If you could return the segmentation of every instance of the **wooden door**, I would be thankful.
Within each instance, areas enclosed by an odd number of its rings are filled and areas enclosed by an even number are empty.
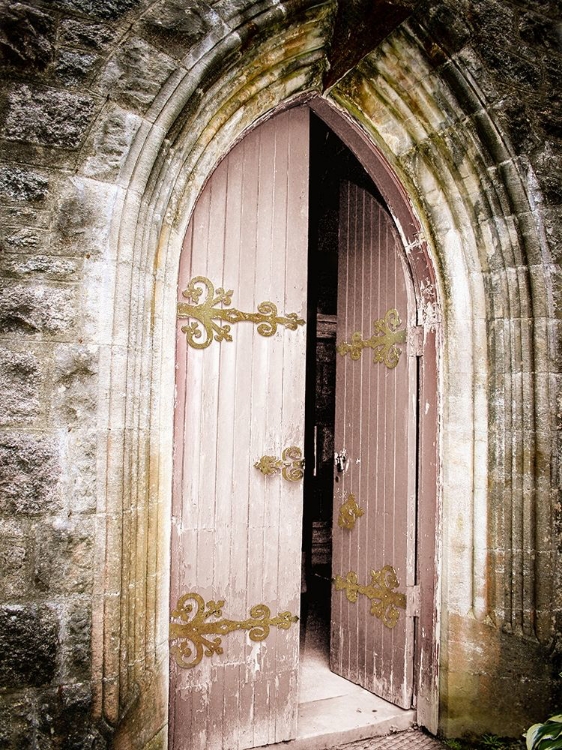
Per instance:
[[[179,271],[171,579],[170,746],[176,750],[202,750],[250,748],[294,738],[296,730],[300,581],[302,486],[299,455],[304,439],[305,335],[308,217],[308,109],[289,110],[257,128],[239,143],[216,169],[198,201],[186,237]]]
[[[345,181],[341,188],[339,240],[335,450],[337,454],[334,489],[333,576],[331,639],[331,669],[344,677],[405,709],[412,706],[415,596],[417,364],[407,344],[416,321],[413,287],[397,233],[385,208],[365,189]]]

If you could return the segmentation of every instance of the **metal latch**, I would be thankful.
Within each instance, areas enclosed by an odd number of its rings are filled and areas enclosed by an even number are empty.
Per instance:
[[[336,470],[341,473],[345,471],[348,465],[349,460],[347,452],[344,447],[340,452],[335,452],[334,457]]]

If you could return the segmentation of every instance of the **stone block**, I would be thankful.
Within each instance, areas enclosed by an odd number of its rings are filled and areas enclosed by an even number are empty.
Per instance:
[[[37,687],[48,684],[52,681],[56,673],[59,644],[58,635],[59,627],[56,615],[47,605],[8,605],[0,608],[0,687],[8,688],[12,690],[25,687]]]
[[[36,587],[41,591],[53,594],[82,594],[91,592],[93,583],[93,544],[94,538],[93,519],[88,517],[77,520],[58,520],[51,524],[39,524],[36,529],[34,579]]]
[[[20,599],[28,594],[31,577],[30,563],[33,556],[30,547],[30,541],[20,529],[20,534],[16,536],[0,536],[0,569],[3,573],[0,577],[0,598],[4,601]]]
[[[66,643],[63,655],[63,673],[66,681],[75,683],[87,680],[90,676],[91,668],[91,646],[92,614],[90,605],[81,601],[71,607],[66,624]]]
[[[92,702],[90,685],[85,684],[61,685],[58,689],[43,690],[38,700],[37,735],[37,747],[50,749],[61,748],[65,750],[104,750],[107,746],[105,741],[93,724],[91,716],[91,706]]]
[[[11,513],[27,516],[54,511],[60,504],[58,485],[60,477],[60,468],[57,450],[49,439],[15,433],[3,433],[0,437],[0,513],[5,514]]]
[[[88,258],[96,255],[105,250],[111,223],[111,216],[115,208],[115,189],[111,187],[105,188],[99,182],[75,177],[67,182],[60,194],[57,214],[55,220],[51,248],[51,252],[63,255],[76,255]]]
[[[518,28],[521,39],[533,48],[542,47],[550,51],[558,53],[562,53],[562,22],[558,19],[550,19],[541,14],[541,16],[529,9],[522,9],[519,15],[519,19]]]
[[[0,349],[0,391],[2,395],[2,409],[0,413],[0,425],[27,424],[37,419],[41,414],[41,389],[43,380],[40,363],[32,353],[12,351],[5,349]]]
[[[93,429],[79,429],[73,428],[67,435],[65,442],[66,453],[65,451],[64,461],[67,468],[61,479],[61,496],[66,498],[66,503],[73,513],[93,513],[96,508],[96,470],[97,448],[97,432]]]
[[[152,42],[177,58],[181,58],[186,55],[190,48],[200,41],[209,29],[202,12],[201,3],[196,0],[169,0],[169,2],[157,6],[144,15],[140,27],[144,35]],[[215,13],[214,22],[218,20]]]
[[[56,288],[36,285],[15,284],[0,290],[0,332],[15,334],[40,334],[54,335],[69,331],[73,327],[76,315],[76,302],[74,289],[67,287]]]
[[[34,750],[34,730],[35,706],[30,696],[22,692],[6,694],[0,697],[0,747],[4,750]]]
[[[66,11],[73,11],[85,14],[93,18],[104,20],[115,20],[119,18],[129,11],[141,5],[142,0],[103,0],[103,3],[98,0],[54,0],[52,4]]]
[[[30,142],[44,146],[73,149],[79,146],[94,110],[94,102],[91,97],[63,91],[53,88],[38,88],[25,85],[15,85],[8,97],[6,121],[2,130],[2,136],[9,140]]]
[[[99,77],[98,90],[100,94],[109,97],[123,106],[139,112],[145,112],[161,89],[162,85],[176,68],[176,63],[166,55],[160,52],[140,38],[132,38],[122,46],[117,56],[111,59]]]
[[[71,18],[67,18],[61,21],[60,32],[60,40],[62,45],[72,47],[76,47],[100,51],[107,47],[114,37],[115,33],[111,28],[103,24],[88,22],[83,19]]]
[[[129,152],[134,138],[142,122],[139,117],[116,106],[112,106],[109,110],[103,113],[100,124],[91,135],[86,144],[86,148],[90,155],[86,158],[83,168],[83,173],[90,177],[107,180],[116,177]]]
[[[55,257],[46,255],[36,255],[25,257],[4,254],[0,256],[0,271],[6,278],[26,279],[24,278],[43,279],[58,281],[67,281],[76,280],[79,276],[82,263],[79,259]]]
[[[559,144],[551,140],[546,140],[541,149],[533,154],[532,163],[538,178],[542,193],[546,203],[551,206],[558,206],[562,205],[562,168],[561,149]]]
[[[460,51],[470,39],[470,29],[463,15],[457,12],[456,9],[450,8],[443,4],[435,4],[428,8],[426,20],[424,18],[424,23],[433,38],[450,52]]]
[[[57,346],[55,351],[53,407],[60,421],[64,424],[71,424],[77,422],[83,422],[91,417],[95,409],[97,397],[96,385],[97,363],[97,349],[78,345],[65,345]]]
[[[17,68],[31,68],[42,71],[48,66],[52,59],[53,53],[53,44],[55,31],[53,18],[28,4],[1,0],[0,5],[0,28],[2,32],[0,39],[0,59],[6,63]]]
[[[48,194],[49,181],[48,177],[33,170],[18,166],[0,166],[0,196],[6,199],[14,201],[25,201],[35,203],[42,202]]]
[[[100,56],[90,53],[66,49],[62,49],[58,54],[55,66],[55,74],[58,79],[63,85],[72,87],[77,86],[84,82],[92,73]]]
[[[22,227],[18,228],[10,227],[0,228],[0,249],[6,253],[27,253],[36,251],[46,245],[48,237],[44,230],[33,227]]]

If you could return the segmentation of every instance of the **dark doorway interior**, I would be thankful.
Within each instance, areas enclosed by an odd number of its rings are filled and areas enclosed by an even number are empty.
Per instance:
[[[334,468],[334,433],[338,247],[340,186],[345,179],[366,189],[380,201],[384,202],[368,174],[346,146],[321,120],[311,113],[310,137],[309,248],[308,328],[305,443],[306,464],[304,486],[303,541],[303,570],[301,620],[301,643],[303,648],[317,652],[328,667],[329,661],[330,602],[331,592],[331,551]]]

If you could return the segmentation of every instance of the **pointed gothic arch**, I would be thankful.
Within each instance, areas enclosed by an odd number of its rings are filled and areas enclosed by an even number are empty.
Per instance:
[[[537,654],[550,637],[552,625],[548,609],[552,584],[548,541],[541,541],[550,525],[551,491],[547,476],[552,437],[536,417],[549,408],[552,304],[548,261],[537,218],[533,177],[514,157],[495,122],[483,107],[484,97],[468,73],[453,64],[438,71],[429,59],[422,33],[405,24],[327,93],[320,90],[328,23],[321,7],[289,18],[282,30],[265,36],[252,53],[230,58],[244,36],[225,36],[210,49],[204,62],[169,82],[133,142],[113,191],[113,231],[109,265],[114,269],[100,327],[108,333],[102,343],[101,373],[107,395],[100,430],[100,484],[104,489],[98,510],[98,550],[93,644],[97,678],[96,711],[116,732],[116,746],[144,747],[164,736],[167,712],[169,536],[173,391],[173,347],[177,269],[181,245],[194,202],[214,166],[248,129],[280,107],[313,97],[333,124],[351,122],[357,149],[379,150],[402,186],[427,242],[443,301],[443,351],[440,376],[442,534],[441,538],[442,602],[440,703],[449,705],[442,719],[446,732],[464,727],[461,706],[491,732],[500,720],[491,706],[499,684],[491,668],[509,658],[509,634],[526,639]],[[476,670],[466,672],[466,661],[476,658]],[[265,33],[270,19],[260,19]]]

